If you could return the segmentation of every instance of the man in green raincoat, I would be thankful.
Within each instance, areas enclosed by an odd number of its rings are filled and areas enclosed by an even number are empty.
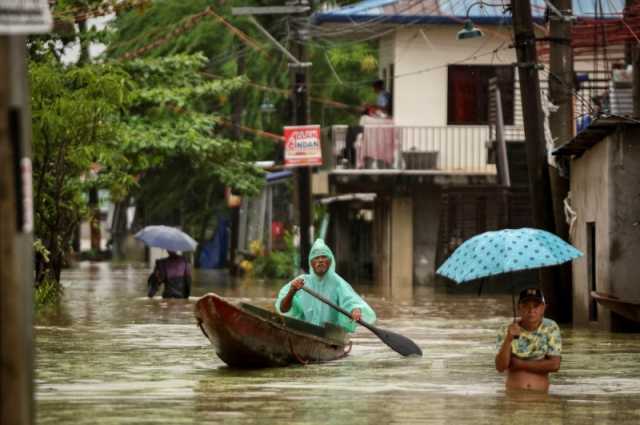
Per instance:
[[[309,256],[309,263],[310,273],[302,275],[285,285],[280,291],[275,305],[278,312],[294,318],[306,321],[318,326],[322,326],[327,322],[340,326],[350,333],[356,329],[356,323],[350,319],[306,292],[300,290],[304,285],[325,297],[342,308],[350,312],[355,320],[362,320],[371,324],[375,322],[376,317],[375,313],[371,308],[353,289],[346,281],[335,272],[335,263],[333,254],[331,250],[322,239],[317,239],[311,249]]]

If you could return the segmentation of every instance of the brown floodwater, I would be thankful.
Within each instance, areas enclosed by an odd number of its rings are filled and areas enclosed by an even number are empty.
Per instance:
[[[554,374],[549,395],[523,392],[510,394],[504,392],[502,376],[493,369],[496,330],[510,318],[510,296],[482,295],[451,295],[430,287],[418,287],[411,301],[396,301],[382,297],[371,287],[357,287],[379,314],[379,326],[410,337],[422,347],[425,357],[406,359],[394,353],[365,328],[356,331],[351,356],[332,363],[248,371],[229,369],[216,355],[196,325],[193,314],[195,299],[206,292],[215,292],[231,299],[268,307],[282,283],[246,279],[233,281],[222,272],[197,272],[191,300],[146,299],[145,294],[148,269],[143,265],[114,265],[106,263],[83,263],[63,273],[65,294],[60,307],[38,312],[36,322],[36,404],[38,424],[217,424],[473,424],[640,424],[640,334],[619,334],[562,326],[564,349],[561,372]]]

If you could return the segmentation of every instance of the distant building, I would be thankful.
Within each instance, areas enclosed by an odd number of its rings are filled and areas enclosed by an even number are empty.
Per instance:
[[[375,201],[367,206],[358,201],[351,212],[354,217],[372,217],[369,231],[360,230],[372,244],[373,279],[391,292],[407,293],[406,286],[431,280],[438,265],[464,240],[485,230],[532,225],[521,108],[510,14],[505,8],[470,0],[447,2],[431,0],[365,0],[348,6],[316,13],[312,20],[320,37],[353,41],[378,39],[379,45],[379,76],[391,94],[393,117],[387,122],[362,121],[361,135],[346,126],[334,126],[328,179],[331,195],[354,193],[376,193]],[[495,100],[495,88],[500,89],[503,126],[500,130],[506,142],[508,164],[500,164],[496,159],[497,104]],[[342,222],[350,205],[342,202],[340,219],[334,221],[334,238],[349,237],[350,221]],[[594,2],[574,0],[573,14],[594,17]],[[533,17],[539,29],[545,25],[545,1],[533,0]],[[469,18],[483,36],[479,38],[464,38],[470,33],[459,34]],[[623,5],[609,1],[602,12],[620,14]],[[505,169],[509,170],[510,180],[505,180]]]

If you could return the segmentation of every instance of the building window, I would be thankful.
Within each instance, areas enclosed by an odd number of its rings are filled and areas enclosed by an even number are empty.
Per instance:
[[[513,125],[514,121],[514,70],[512,66],[474,65],[449,65],[448,70],[448,125],[483,125],[488,124],[489,90],[489,80],[496,76],[500,88],[505,125]]]

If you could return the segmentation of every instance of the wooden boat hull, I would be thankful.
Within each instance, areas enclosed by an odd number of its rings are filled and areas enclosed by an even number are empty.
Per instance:
[[[217,355],[229,366],[241,368],[258,368],[331,361],[341,358],[347,355],[351,345],[344,331],[334,326],[323,328],[299,320],[293,319],[247,304],[233,304],[210,292],[199,299],[195,307],[195,315],[199,325],[214,347]]]
[[[591,295],[599,304],[624,317],[630,320],[640,323],[640,300],[636,301],[626,300],[621,299],[612,295],[599,292],[592,291]]]

